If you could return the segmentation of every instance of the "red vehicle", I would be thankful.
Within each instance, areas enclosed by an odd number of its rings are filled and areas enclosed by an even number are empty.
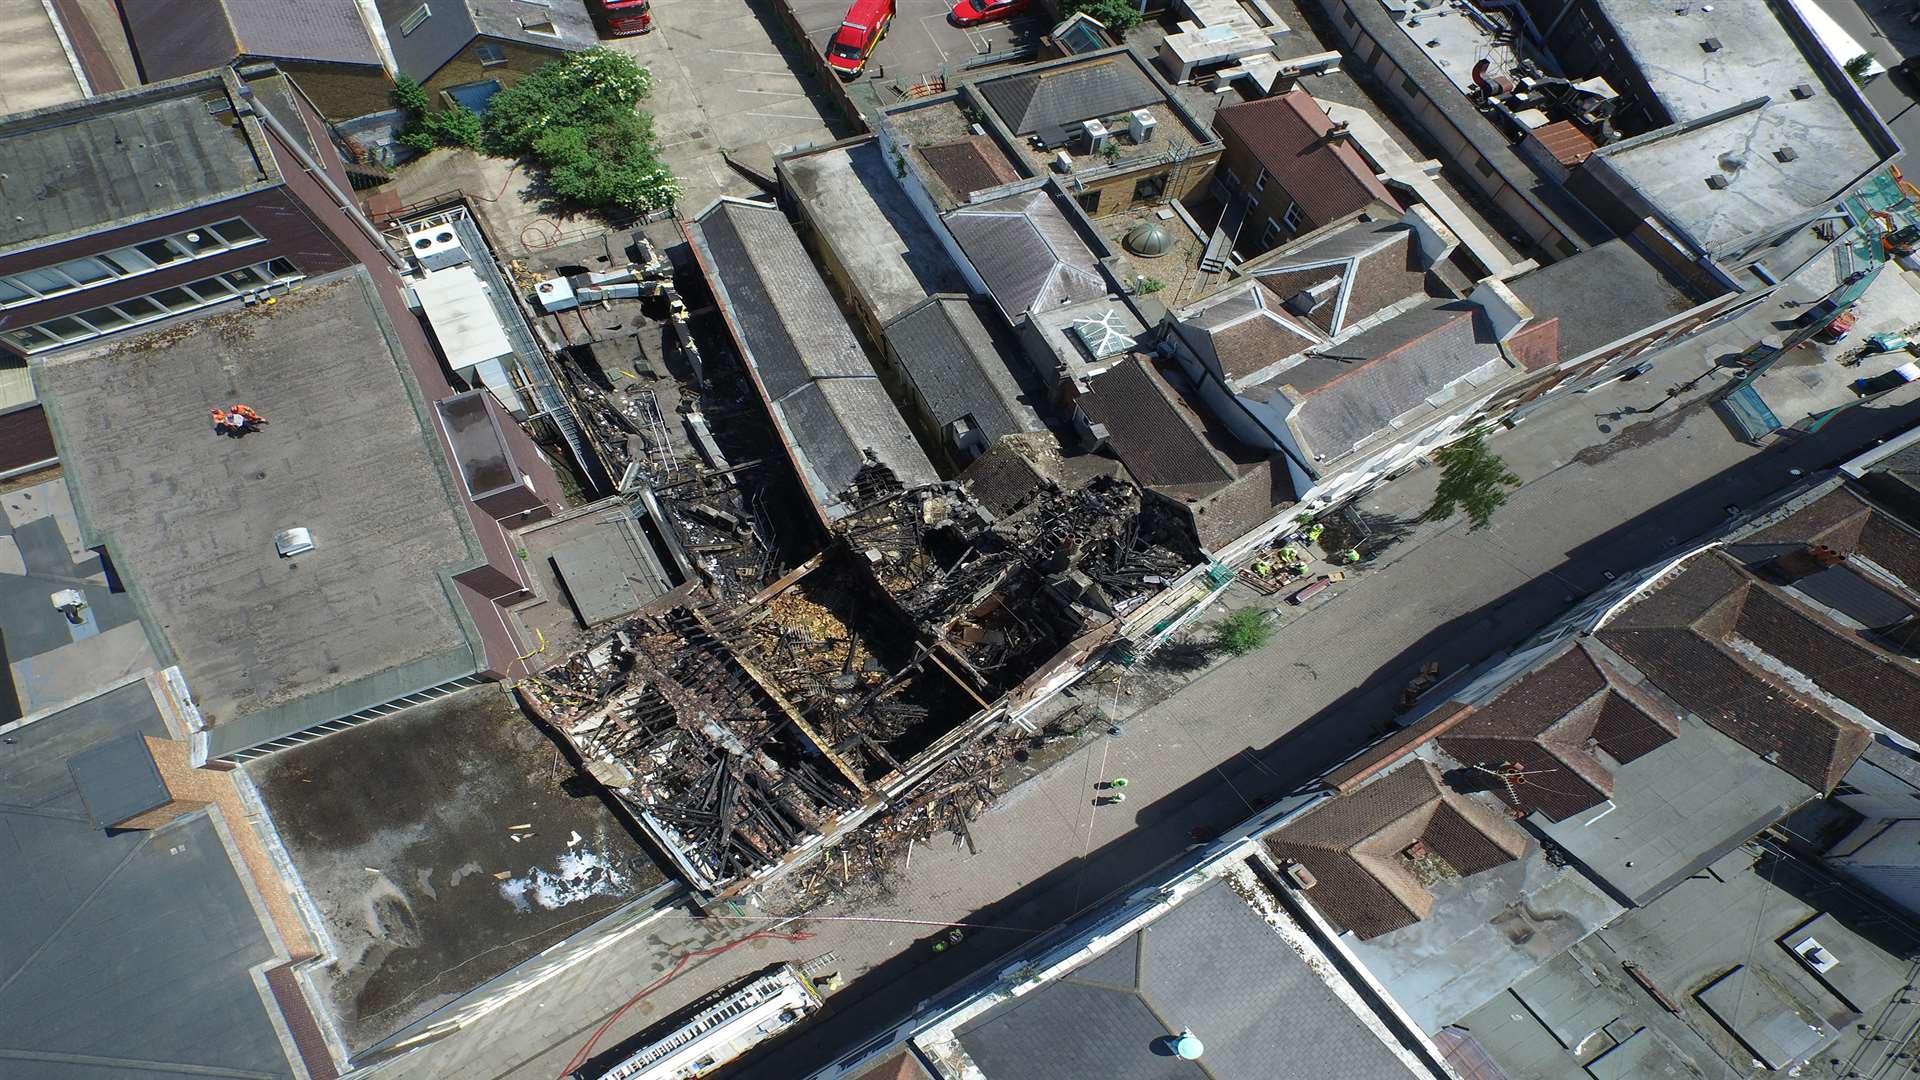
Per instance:
[[[595,0],[605,20],[608,32],[613,36],[627,36],[648,33],[652,28],[652,17],[650,11],[650,0]]]
[[[860,74],[886,31],[895,13],[894,0],[854,0],[843,21],[829,43],[825,52],[828,65],[843,79],[852,80]]]
[[[958,26],[968,26],[1010,17],[1025,12],[1029,6],[1029,0],[959,0],[950,11],[949,21]]]

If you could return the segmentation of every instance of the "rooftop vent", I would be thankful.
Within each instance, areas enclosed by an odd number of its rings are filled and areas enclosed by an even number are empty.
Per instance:
[[[1317,878],[1302,864],[1295,862],[1289,862],[1285,868],[1285,872],[1290,880],[1298,887],[1304,890],[1311,890],[1317,883]]]
[[[1783,146],[1775,150],[1774,155],[1777,160],[1784,163],[1796,160],[1798,156],[1796,151],[1790,146]]]
[[[1801,83],[1796,85],[1791,88],[1792,95],[1795,99],[1804,100],[1814,97],[1815,89],[1810,83]]]
[[[1818,974],[1825,974],[1839,965],[1840,960],[1816,940],[1810,936],[1792,947],[1792,951]]]
[[[1165,255],[1173,245],[1172,237],[1166,228],[1157,221],[1144,221],[1130,228],[1123,238],[1123,244],[1133,254],[1147,258],[1155,258]]]
[[[1706,185],[1715,190],[1722,190],[1730,186],[1730,180],[1726,177],[1722,175],[1713,175],[1706,179]]]
[[[1716,37],[1709,37],[1700,43],[1700,47],[1707,53],[1715,53],[1722,50],[1723,46],[1720,40]]]
[[[463,264],[469,260],[459,238],[449,225],[440,224],[409,232],[405,235],[409,251],[422,270],[431,271]]]
[[[314,550],[315,546],[310,529],[303,527],[294,527],[276,533],[274,537],[275,548],[281,558],[288,558]]]

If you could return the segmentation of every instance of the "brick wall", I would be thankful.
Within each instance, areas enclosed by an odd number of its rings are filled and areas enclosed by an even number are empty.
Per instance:
[[[548,48],[487,37],[480,37],[475,39],[423,83],[431,104],[436,108],[444,104],[439,94],[448,89],[489,79],[497,80],[503,87],[511,85],[547,63],[564,57],[570,51],[558,45]],[[479,47],[484,44],[498,46],[506,56],[504,62],[496,64],[482,64],[478,54]]]

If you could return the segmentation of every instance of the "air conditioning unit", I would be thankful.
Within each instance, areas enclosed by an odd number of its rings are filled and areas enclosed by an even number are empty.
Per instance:
[[[1146,143],[1153,138],[1157,121],[1150,111],[1143,109],[1137,109],[1130,112],[1128,130],[1131,141],[1136,144]]]
[[[1101,152],[1107,145],[1110,138],[1110,132],[1100,120],[1094,119],[1083,121],[1082,128],[1083,153],[1091,154]]]
[[[1065,149],[1057,152],[1052,162],[1052,168],[1057,172],[1064,174],[1070,174],[1073,170],[1073,158]]]
[[[535,287],[534,300],[543,313],[551,314],[577,308],[580,304],[571,283],[563,276],[539,282]]]
[[[469,260],[457,234],[450,224],[444,223],[406,233],[406,239],[410,253],[422,271],[433,271],[464,264]]]

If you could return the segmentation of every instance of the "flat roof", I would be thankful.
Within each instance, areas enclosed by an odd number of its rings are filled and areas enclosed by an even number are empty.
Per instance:
[[[253,972],[278,960],[276,949],[209,812],[195,812],[156,830],[108,831],[92,821],[68,763],[114,741],[169,735],[148,682],[136,680],[9,730],[0,758],[0,874],[0,1014],[7,1016],[6,1059],[28,1076],[147,1077],[162,1073],[289,1077],[295,1074]]]
[[[967,283],[927,223],[908,198],[878,141],[869,138],[857,143],[783,158],[778,165],[816,230],[816,240],[831,251],[874,318],[884,323],[933,294],[967,291]]]
[[[630,517],[598,517],[592,530],[555,548],[550,557],[555,570],[582,624],[591,627],[631,613],[675,587],[666,569],[660,565]]]
[[[685,226],[745,360],[759,383],[813,502],[831,520],[851,511],[843,498],[856,476],[871,461],[885,466],[908,488],[937,481],[936,472],[883,387],[874,368],[793,229],[779,209],[767,204],[723,197]]]
[[[1892,136],[1788,4],[1651,5],[1635,0],[1593,0],[1596,9],[1614,29],[1628,58],[1674,125],[1598,149],[1594,155],[1628,180],[1672,223],[1708,252],[1720,253],[1749,236],[1771,230],[1845,192],[1898,151]],[[1725,188],[1710,187],[1709,178],[1726,181]]]
[[[0,253],[167,214],[278,182],[278,174],[257,119],[239,117],[233,106],[239,78],[223,69],[0,118],[0,159],[6,162],[0,193],[7,212],[0,216]]]
[[[32,367],[55,430],[84,535],[105,546],[146,617],[155,648],[180,664],[213,731],[216,753],[257,744],[478,670],[479,644],[449,577],[482,561],[414,382],[365,268],[357,267],[301,285],[272,306],[231,309],[35,358]],[[238,400],[264,413],[270,426],[242,439],[220,437],[210,425],[209,410]],[[290,526],[311,528],[317,548],[290,559],[279,558],[272,537]]]
[[[964,1069],[939,1045],[940,1035],[916,1039],[945,1077],[976,1076],[990,1080],[1048,1080],[1063,1076],[1137,1080],[1255,1080],[1288,1074],[1290,1064],[1313,1062],[1312,1075],[1330,1080],[1360,1080],[1431,1075],[1389,1035],[1379,1019],[1255,875],[1243,871],[1206,881],[1165,909],[1092,946],[1091,956],[951,1027],[951,1038],[970,1060]],[[1205,1044],[1200,1061],[1185,1061],[1163,1050],[1166,1041],[1187,1028]]]
[[[513,350],[479,276],[471,266],[461,265],[441,269],[409,281],[435,338],[451,367],[457,372],[511,354]]]
[[[1557,318],[1561,357],[1570,360],[1641,332],[1665,318],[1684,312],[1699,304],[1680,283],[1626,239],[1615,239],[1505,281],[1506,286],[1542,319]]]
[[[349,1049],[356,1054],[591,923],[665,878],[602,799],[570,797],[562,788],[572,769],[555,765],[559,751],[502,687],[484,684],[362,724],[246,764],[337,953],[335,962],[313,969],[311,982]]]

